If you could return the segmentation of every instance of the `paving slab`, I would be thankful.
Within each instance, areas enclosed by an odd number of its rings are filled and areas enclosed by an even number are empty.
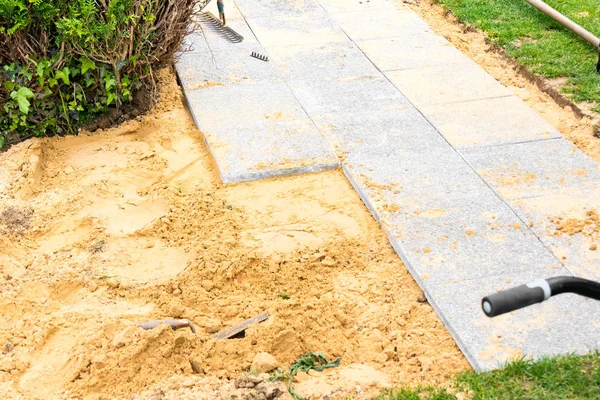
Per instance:
[[[377,79],[383,78],[375,66],[369,61],[355,44],[349,41],[335,43],[300,45],[295,45],[269,48],[269,53],[275,62],[280,65],[286,75],[285,79],[293,83],[298,82],[327,84],[331,81],[339,81],[350,80],[354,78]]]
[[[363,161],[369,157],[375,159],[368,161],[377,163],[389,156],[400,155],[400,161],[405,152],[409,152],[422,154],[425,159],[432,157],[438,152],[449,149],[447,143],[439,133],[423,118],[421,114],[408,103],[404,103],[403,108],[369,110],[365,112],[342,112],[326,113],[313,116],[313,121],[325,137],[337,147],[339,154],[351,161],[348,166],[359,165],[361,160],[357,159],[353,161],[352,157],[363,157]],[[391,178],[404,179],[404,183],[418,177],[403,175],[403,169],[389,169],[381,171],[392,172]]]
[[[480,309],[481,299],[484,295],[537,279],[570,274],[563,268],[556,269],[530,270],[528,272],[430,286],[426,287],[425,293],[431,304],[448,328],[469,361],[478,370],[487,370],[500,367],[507,361],[523,357],[532,358],[570,353],[585,353],[600,346],[600,337],[597,332],[597,320],[594,316],[600,312],[600,303],[570,294],[564,294],[553,298],[546,302],[491,319],[484,316]]]
[[[422,112],[455,148],[460,149],[481,146],[490,146],[562,137],[559,132],[530,108],[521,100],[514,96],[422,107]]]
[[[505,199],[514,199],[547,195],[561,191],[567,188],[574,193],[588,188],[600,186],[600,172],[598,164],[592,160],[569,141],[563,138],[553,139],[491,147],[478,147],[464,150],[462,154],[478,173]]]
[[[386,9],[397,9],[398,7],[397,3],[393,0],[318,0],[321,6],[329,13],[334,13],[354,11],[363,11]]]
[[[176,65],[177,72],[184,90],[193,90],[211,86],[218,86],[238,84],[254,84],[262,82],[280,82],[283,76],[283,72],[276,64],[259,60],[251,56],[252,52],[256,52],[269,56],[267,51],[257,44],[241,44],[236,47],[236,51],[215,51],[211,54],[191,52],[181,55]]]
[[[381,39],[365,40],[360,40],[356,42],[357,44],[370,60],[382,71],[394,71],[398,70],[422,68],[430,66],[449,64],[460,62],[464,60],[465,56],[448,42],[446,39],[431,32],[423,32],[422,34],[416,35],[408,35],[397,37]]]
[[[242,11],[242,14],[247,18],[254,18],[267,17],[272,18],[293,17],[317,19],[326,17],[326,13],[319,3],[314,0],[235,0]]]
[[[371,153],[360,155],[361,149],[356,149],[344,159],[344,166],[351,181],[388,232],[391,240],[396,242],[415,273],[429,284],[464,280],[524,271],[534,268],[557,267],[560,263],[506,204],[494,194],[476,174],[456,154],[445,149],[420,153],[413,151],[402,152],[395,151],[387,155],[380,155],[375,162]]]
[[[410,10],[405,8],[398,9],[381,9],[362,11],[338,13],[331,14],[333,18],[352,40],[359,41],[370,39],[379,39],[384,38],[414,36],[419,33],[424,32],[431,32],[429,27],[417,14]]]
[[[600,221],[596,221],[600,208],[600,188],[579,189],[567,187],[550,195],[531,198],[512,200],[510,203],[524,221],[531,225],[531,229],[539,238],[574,275],[593,280],[600,281]],[[567,220],[571,220],[567,224],[571,228],[557,229],[565,224]],[[577,226],[581,227],[582,231],[578,232]]]
[[[513,93],[491,76],[479,66],[470,60],[466,59],[455,62],[421,68],[386,72],[386,75],[396,87],[418,107],[490,98],[511,96]]]
[[[258,121],[273,121],[309,119],[285,82],[276,80],[275,82],[264,82],[256,84],[219,86],[212,86],[196,90],[188,90],[186,94],[193,108],[192,113],[203,128],[209,129],[216,128],[224,124],[237,125],[251,123]]]
[[[320,115],[331,113],[348,112],[363,113],[381,110],[402,110],[409,106],[408,100],[397,91],[383,76],[367,76],[348,79],[331,80],[325,84],[321,81],[314,80],[310,81],[296,80],[290,82],[290,86],[298,99],[308,113],[314,118]]]
[[[344,32],[331,20],[327,17],[314,19],[303,17],[292,17],[286,16],[279,18],[265,17],[247,18],[248,23],[262,45],[267,48],[278,46],[285,46],[303,44],[323,44],[337,42],[346,42],[348,39]]]
[[[222,182],[239,182],[275,176],[317,171],[335,168],[340,164],[331,148],[302,109],[285,83],[281,82],[213,87],[186,91],[186,97],[197,126],[205,134],[205,139],[219,170]]]

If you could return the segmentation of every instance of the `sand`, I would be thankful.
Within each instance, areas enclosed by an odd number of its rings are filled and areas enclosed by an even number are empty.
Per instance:
[[[339,171],[226,186],[221,184],[203,141],[183,103],[181,92],[170,69],[161,72],[161,101],[149,114],[110,130],[82,133],[77,137],[35,139],[16,145],[0,156],[0,390],[4,398],[110,399],[117,398],[233,398],[234,380],[248,371],[255,354],[268,351],[284,368],[305,352],[322,351],[329,358],[342,357],[341,367],[310,377],[296,384],[303,395],[366,398],[389,386],[411,384],[444,384],[450,377],[470,367],[351,186]],[[244,338],[216,341],[211,334],[265,311],[269,311],[269,320],[249,327]],[[146,331],[136,326],[146,320],[187,317],[199,328],[196,335],[187,328],[175,331],[165,325]]]

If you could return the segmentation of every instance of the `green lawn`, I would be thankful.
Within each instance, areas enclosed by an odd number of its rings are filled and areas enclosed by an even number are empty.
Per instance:
[[[595,102],[595,111],[600,113],[600,74],[596,73],[596,65],[598,58],[598,52],[594,47],[522,0],[436,0],[450,10],[463,22],[471,24],[486,32],[491,41],[505,49],[508,55],[533,72],[547,78],[568,78],[563,90],[571,95],[575,102]],[[546,0],[547,3],[597,36],[600,36],[600,0]]]
[[[470,372],[460,375],[456,380],[455,386],[461,391],[468,394],[468,398],[475,400],[494,399],[502,400],[507,399],[531,400],[564,399],[600,399],[600,353],[596,352],[585,356],[570,355],[544,359],[536,362],[526,361],[516,361],[499,370],[486,373],[480,373]],[[412,389],[408,388],[390,393],[383,394],[378,400],[418,400],[422,399],[439,400],[457,400],[455,396],[444,389],[430,388],[424,388]]]

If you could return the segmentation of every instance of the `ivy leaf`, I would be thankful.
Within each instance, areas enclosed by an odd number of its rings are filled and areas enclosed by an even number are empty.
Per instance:
[[[28,88],[26,87],[22,87],[18,90],[17,94],[26,98],[30,98],[34,97],[34,93]]]
[[[30,89],[25,87],[21,87],[18,91],[13,91],[10,95],[12,99],[16,100],[17,103],[21,112],[26,115],[29,113],[30,103],[28,99],[34,97],[33,93]]]
[[[96,66],[94,62],[85,57],[81,57],[79,60],[81,63],[81,73],[84,74],[88,71],[91,70],[95,70],[96,68]]]
[[[39,77],[44,77],[45,73],[44,75],[45,70],[49,68],[50,66],[50,62],[47,60],[43,60],[38,63],[36,72]]]
[[[30,103],[26,98],[22,97],[17,97],[16,99],[19,106],[19,110],[24,114],[28,114],[29,112],[30,107]]]
[[[44,86],[46,81],[46,77],[48,68],[52,65],[51,64],[48,60],[43,60],[38,63],[36,71],[38,78],[37,78],[40,85],[40,86]]]
[[[106,91],[110,91],[112,89],[116,87],[116,79],[112,77],[107,77],[103,80],[105,80],[105,87]]]
[[[4,146],[5,142],[5,137],[1,135],[0,136],[0,148],[2,148]]]
[[[65,84],[70,84],[69,75],[70,75],[70,71],[68,67],[64,67],[62,71],[58,70],[55,74],[56,79],[62,79]]]
[[[111,92],[112,93],[108,93],[107,97],[108,96],[106,104],[107,106],[111,105],[114,100],[116,99],[116,94]]]

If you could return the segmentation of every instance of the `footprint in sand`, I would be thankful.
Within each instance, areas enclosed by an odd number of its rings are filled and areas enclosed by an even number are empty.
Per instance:
[[[59,330],[53,334],[46,342],[42,349],[40,350],[29,368],[20,379],[19,386],[24,393],[35,398],[47,398],[53,393],[71,380],[75,378],[79,370],[74,362],[69,362],[70,357],[73,348],[77,342],[77,338],[71,331],[63,330]]]

